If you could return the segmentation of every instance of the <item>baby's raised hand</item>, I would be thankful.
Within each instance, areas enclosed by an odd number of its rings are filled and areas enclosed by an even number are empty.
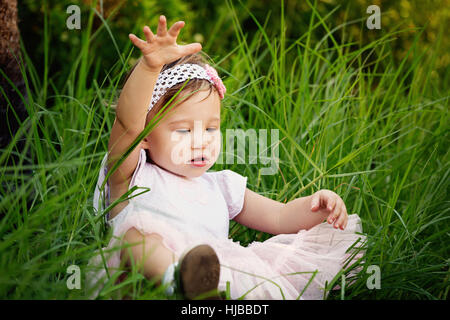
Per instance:
[[[325,210],[329,212],[328,214],[327,221],[330,224],[334,223],[334,228],[339,228],[342,230],[344,230],[347,224],[348,218],[346,207],[342,199],[337,194],[330,190],[322,189],[313,194],[311,200],[311,211],[315,212],[321,210]]]
[[[177,45],[176,40],[181,29],[186,24],[182,21],[177,21],[167,32],[166,19],[162,14],[159,19],[157,33],[155,36],[149,27],[145,26],[143,29],[146,39],[146,41],[139,39],[135,34],[130,34],[129,37],[133,44],[140,49],[143,55],[143,61],[148,68],[153,71],[159,71],[164,64],[170,63],[184,56],[196,53],[202,49],[201,43],[193,43],[185,45]]]

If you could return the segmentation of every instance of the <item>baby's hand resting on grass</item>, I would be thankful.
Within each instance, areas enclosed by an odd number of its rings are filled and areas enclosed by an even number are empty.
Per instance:
[[[166,20],[165,16],[160,16],[156,35],[154,35],[149,27],[145,26],[143,29],[146,39],[146,41],[139,39],[135,34],[130,34],[129,37],[133,44],[140,49],[143,55],[143,61],[148,68],[152,71],[159,71],[164,64],[170,63],[184,56],[196,53],[202,49],[201,43],[193,43],[186,45],[177,45],[176,40],[181,29],[186,24],[182,21],[177,21],[167,32]]]
[[[334,223],[334,228],[339,228],[343,231],[347,225],[348,217],[346,207],[342,199],[337,194],[332,191],[325,189],[323,189],[318,191],[312,195],[311,204],[311,211],[316,212],[320,210],[328,210],[329,214],[326,221],[330,224]]]

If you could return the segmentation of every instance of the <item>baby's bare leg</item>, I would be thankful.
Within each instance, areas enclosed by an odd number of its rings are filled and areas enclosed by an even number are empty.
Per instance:
[[[148,235],[144,235],[134,228],[130,228],[125,234],[124,239],[124,243],[127,243],[133,246],[121,250],[121,260],[125,262],[128,267],[131,267],[132,263],[138,268],[138,271],[142,273],[147,279],[156,280],[158,283],[169,265],[177,261],[178,259],[172,251],[165,246],[164,246],[162,237],[160,235],[153,233]]]

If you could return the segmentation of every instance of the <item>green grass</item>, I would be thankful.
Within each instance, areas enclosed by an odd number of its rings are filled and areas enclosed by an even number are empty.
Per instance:
[[[346,34],[346,25],[333,26],[327,21],[333,12],[326,16],[313,15],[308,23],[309,31],[295,39],[285,39],[284,34],[268,35],[269,21],[257,22],[260,31],[250,40],[245,35],[238,20],[234,21],[237,43],[234,51],[216,61],[220,74],[225,75],[227,90],[222,113],[222,133],[228,128],[257,129],[278,129],[280,134],[280,163],[278,175],[259,176],[260,165],[216,164],[212,170],[230,169],[248,177],[248,188],[282,202],[309,195],[322,188],[333,190],[344,199],[349,213],[358,213],[368,236],[368,247],[361,275],[353,284],[345,286],[345,292],[333,292],[328,299],[447,299],[449,284],[449,154],[448,77],[435,78],[434,66],[442,33],[434,49],[422,53],[420,29],[405,59],[397,65],[390,54],[390,43],[406,31],[400,28],[393,32],[381,32],[378,40],[362,48],[358,39],[336,40]],[[90,48],[99,32],[91,33],[92,15],[84,31],[79,56],[70,67],[72,71],[62,87],[56,87],[48,72],[37,74],[33,65],[38,63],[25,58],[27,65],[24,72],[28,90],[27,108],[29,115],[9,146],[0,153],[0,298],[5,299],[84,299],[87,294],[82,280],[82,290],[68,290],[66,268],[73,264],[80,266],[83,275],[88,261],[95,250],[106,246],[112,233],[96,218],[91,202],[101,160],[106,150],[114,113],[110,106],[116,98],[131,47],[124,48],[104,79],[97,78],[95,54]],[[125,295],[135,299],[164,299],[163,290],[133,271],[125,287],[114,286],[111,280],[100,299],[119,298]],[[245,245],[253,241],[263,241],[271,236],[230,222],[230,235]],[[368,290],[366,268],[377,264],[381,270],[381,290]],[[48,70],[50,46],[46,40],[45,70]],[[323,30],[327,36],[319,40],[314,37],[316,30]],[[19,150],[17,142],[24,139],[25,147]],[[225,70],[220,68],[224,64],[231,66]],[[101,28],[109,28],[106,20]]]

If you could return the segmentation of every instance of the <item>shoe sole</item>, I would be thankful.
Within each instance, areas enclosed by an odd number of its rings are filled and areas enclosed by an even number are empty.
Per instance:
[[[213,248],[208,245],[199,245],[188,251],[181,261],[180,270],[180,279],[181,289],[186,299],[191,300],[201,295],[217,290],[220,274],[220,262]],[[209,298],[215,299],[218,297],[214,296]]]

